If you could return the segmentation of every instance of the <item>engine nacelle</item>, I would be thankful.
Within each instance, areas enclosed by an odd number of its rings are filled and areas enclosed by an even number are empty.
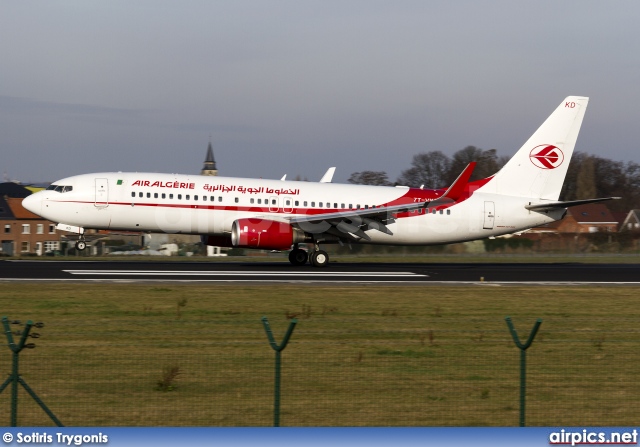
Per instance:
[[[233,246],[231,242],[231,235],[222,236],[206,235],[202,235],[200,236],[202,244],[209,246],[227,247],[231,248]]]
[[[237,220],[232,224],[231,239],[233,247],[249,248],[256,248],[272,250],[287,250],[295,243],[305,242],[306,239],[303,231],[293,227],[289,223],[256,218],[246,218]]]

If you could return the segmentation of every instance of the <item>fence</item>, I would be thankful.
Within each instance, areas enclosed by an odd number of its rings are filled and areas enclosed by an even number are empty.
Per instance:
[[[429,327],[417,327],[415,319],[391,316],[394,325],[379,329],[372,319],[333,318],[329,326],[322,318],[304,319],[304,314],[282,355],[282,388],[280,424],[284,426],[517,426],[519,419],[520,351],[516,348],[503,318],[434,318]],[[91,341],[79,335],[75,327],[45,327],[37,349],[21,353],[20,374],[65,426],[269,426],[273,424],[274,356],[260,320],[246,320],[225,316],[167,323],[143,320],[129,326],[128,332],[112,320],[96,323]],[[640,362],[640,339],[636,319],[599,320],[547,316],[527,355],[527,426],[586,426],[635,425],[639,419],[640,381],[636,370]],[[21,390],[18,408],[19,426],[51,426],[52,422],[29,396]],[[275,339],[279,344],[290,322],[282,317],[270,319]],[[9,425],[10,393],[0,394],[0,425]],[[513,320],[521,338],[525,340],[535,320]],[[0,349],[0,373],[11,372],[11,351]]]

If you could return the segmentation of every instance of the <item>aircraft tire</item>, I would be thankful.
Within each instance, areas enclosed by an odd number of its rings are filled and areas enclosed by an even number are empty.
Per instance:
[[[327,266],[329,262],[329,257],[327,253],[323,250],[318,250],[314,252],[313,252],[311,256],[311,264],[315,267],[322,268]]]
[[[289,254],[289,260],[292,265],[297,266],[301,266],[305,264],[306,264],[308,257],[307,252],[301,249],[293,249]]]
[[[82,241],[77,241],[75,245],[75,248],[80,251],[83,251],[86,247],[86,242]]]

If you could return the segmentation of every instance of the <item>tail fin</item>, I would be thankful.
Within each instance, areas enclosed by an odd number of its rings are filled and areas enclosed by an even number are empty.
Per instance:
[[[486,184],[481,188],[483,191],[546,200],[558,200],[589,99],[585,97],[570,96],[565,99],[502,169]]]

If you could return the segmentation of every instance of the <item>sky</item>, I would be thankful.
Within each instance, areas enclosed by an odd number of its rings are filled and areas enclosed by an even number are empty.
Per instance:
[[[640,33],[638,29],[640,2],[629,0],[606,2],[590,0],[538,1],[439,1],[317,0],[172,1],[156,0],[30,1],[0,0],[0,174],[6,179],[40,183],[89,172],[126,171],[198,174],[202,168],[208,143],[212,141],[219,175],[262,178],[303,177],[316,182],[330,166],[337,166],[334,182],[345,182],[351,173],[364,170],[383,171],[394,181],[418,153],[439,150],[449,155],[469,145],[497,150],[499,155],[513,155],[567,95],[591,97],[576,150],[620,161],[640,161]]]

